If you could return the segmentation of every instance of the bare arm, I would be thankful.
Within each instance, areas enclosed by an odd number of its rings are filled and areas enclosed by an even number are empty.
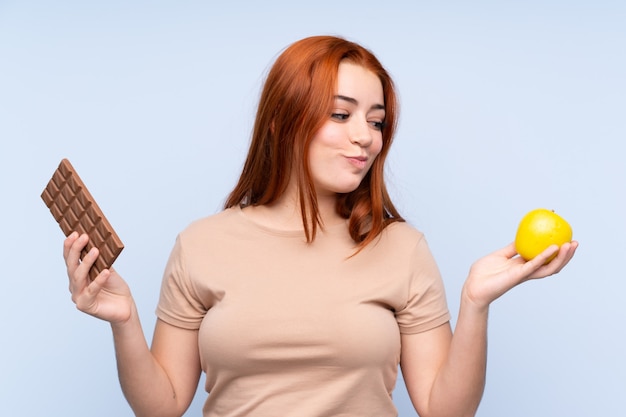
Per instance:
[[[199,355],[197,345],[197,331],[181,329],[158,320],[156,325],[153,339],[152,350],[148,350],[138,319],[124,324],[112,324],[119,378],[124,395],[137,416],[182,416],[191,402],[196,390],[200,374]]]
[[[558,248],[551,247],[531,261],[525,262],[515,255],[514,246],[510,245],[476,262],[472,267],[463,289],[459,315],[453,336],[448,324],[420,334],[402,336],[402,349],[401,366],[411,400],[421,417],[466,417],[474,416],[481,400],[485,384],[487,353],[487,329],[489,304],[515,286],[527,280],[541,278],[557,273],[567,264],[574,254],[578,243],[574,242],[562,246],[557,257],[548,265],[543,264]]]
[[[89,280],[87,273],[97,256],[97,249],[93,249],[81,263],[79,259],[80,252],[88,240],[86,235],[71,234],[64,242],[64,252],[73,300],[79,310],[110,323],[113,334],[120,383],[123,391],[131,407],[137,416],[157,417],[162,416],[181,416],[192,401],[200,375],[199,354],[197,344],[197,331],[181,329],[167,324],[159,320],[156,325],[153,340],[152,350],[148,347],[131,293],[126,283],[113,269],[102,271],[93,281]]]

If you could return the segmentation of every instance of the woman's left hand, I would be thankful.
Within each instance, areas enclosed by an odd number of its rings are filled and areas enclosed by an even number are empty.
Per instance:
[[[557,273],[563,269],[572,258],[578,246],[578,242],[573,241],[560,246],[553,245],[530,261],[526,261],[517,254],[514,243],[480,259],[473,264],[463,289],[463,296],[475,306],[481,308],[488,308],[489,304],[520,283],[533,279],[543,278]],[[558,250],[557,256],[546,265],[546,261]]]

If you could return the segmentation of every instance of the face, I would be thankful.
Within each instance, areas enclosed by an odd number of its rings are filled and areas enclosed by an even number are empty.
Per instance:
[[[351,192],[357,188],[367,173],[382,148],[382,127],[385,116],[383,91],[382,84],[375,74],[361,66],[346,62],[340,64],[338,71],[338,84],[331,116],[315,135],[310,144],[309,164],[318,197]]]

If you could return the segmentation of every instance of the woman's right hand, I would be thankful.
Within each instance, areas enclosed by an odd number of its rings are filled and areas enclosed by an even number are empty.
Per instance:
[[[81,262],[80,253],[87,244],[89,239],[85,233],[79,236],[78,232],[74,232],[65,239],[63,247],[63,254],[67,268],[71,297],[78,310],[113,324],[123,324],[131,318],[134,304],[130,290],[127,284],[113,268],[103,270],[92,282],[87,273],[97,258],[98,254],[97,248],[93,247]]]

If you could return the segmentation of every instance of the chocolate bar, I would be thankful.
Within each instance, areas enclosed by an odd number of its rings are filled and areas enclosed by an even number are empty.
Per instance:
[[[92,247],[98,247],[99,255],[89,272],[89,276],[92,280],[104,269],[110,268],[123,249],[124,245],[106,218],[94,199],[68,159],[63,159],[44,190],[41,197],[66,236],[69,236],[74,230],[80,234],[86,233],[89,237],[89,242],[82,251],[80,257],[81,261]]]

